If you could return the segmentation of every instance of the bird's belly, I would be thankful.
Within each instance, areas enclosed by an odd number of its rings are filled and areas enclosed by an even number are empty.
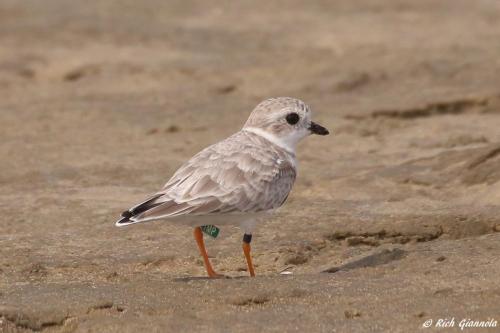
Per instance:
[[[191,216],[188,215],[175,217],[163,220],[166,222],[172,222],[176,224],[180,224],[194,227],[206,225],[213,225],[217,226],[230,225],[239,226],[243,224],[263,218],[271,214],[273,211],[263,211],[265,212],[253,213],[245,213],[223,214],[218,215],[216,214],[205,215]]]

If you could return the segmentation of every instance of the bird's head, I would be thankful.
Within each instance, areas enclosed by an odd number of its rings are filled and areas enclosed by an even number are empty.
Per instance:
[[[265,100],[258,104],[252,112],[244,126],[243,129],[260,135],[272,142],[288,150],[294,151],[296,146],[299,141],[310,134],[326,135],[330,132],[324,127],[311,121],[311,111],[309,106],[302,101],[298,99],[287,97],[279,97]]]

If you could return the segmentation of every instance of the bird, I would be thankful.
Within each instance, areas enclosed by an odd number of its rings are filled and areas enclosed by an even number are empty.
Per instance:
[[[211,145],[197,153],[180,167],[160,190],[138,204],[123,212],[115,225],[121,227],[137,223],[159,220],[193,227],[193,234],[204,263],[208,278],[224,277],[214,271],[205,248],[203,232],[205,227],[229,225],[238,225],[244,232],[242,246],[250,277],[255,277],[250,245],[257,222],[284,204],[288,197],[297,176],[296,146],[300,141],[311,134],[328,135],[329,130],[311,120],[311,108],[300,99],[288,97],[274,97],[260,102],[253,110],[241,130],[223,140]]]

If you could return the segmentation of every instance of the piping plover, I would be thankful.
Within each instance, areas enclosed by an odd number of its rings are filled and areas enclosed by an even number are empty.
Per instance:
[[[209,277],[219,276],[212,268],[205,248],[202,231],[202,227],[209,225],[237,224],[244,230],[243,249],[250,275],[255,276],[250,250],[250,244],[254,228],[258,218],[280,207],[286,200],[296,178],[297,164],[295,153],[297,142],[311,134],[325,135],[329,134],[327,129],[311,121],[311,110],[302,100],[286,97],[267,99],[257,105],[240,131],[225,139],[204,149],[181,166],[161,190],[137,205],[122,213],[121,218],[116,222],[116,226],[122,226],[161,219],[173,223],[179,223],[194,226],[194,235],[205,265]]]

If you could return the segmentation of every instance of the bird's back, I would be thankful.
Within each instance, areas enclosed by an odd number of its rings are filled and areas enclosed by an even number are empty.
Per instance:
[[[162,190],[157,193],[147,201],[132,208],[126,212],[131,223],[188,215],[192,216],[249,213],[257,213],[275,209],[283,204],[292,188],[296,175],[296,163],[294,155],[285,151],[257,134],[245,131],[240,131],[226,139],[206,148],[194,156],[178,169]]]

